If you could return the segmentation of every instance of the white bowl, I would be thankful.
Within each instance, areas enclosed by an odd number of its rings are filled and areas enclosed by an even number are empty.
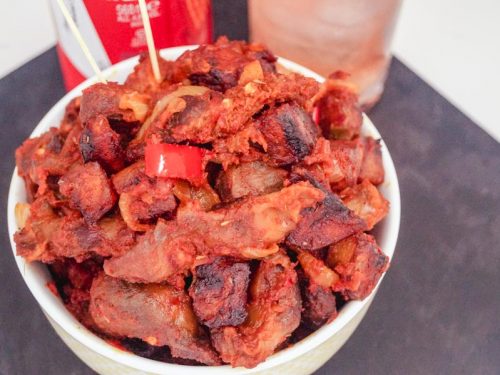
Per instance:
[[[311,373],[325,363],[346,341],[361,321],[369,306],[383,277],[371,295],[362,301],[351,301],[344,306],[335,320],[319,329],[298,343],[273,355],[253,369],[233,368],[229,366],[209,367],[188,366],[165,363],[143,358],[116,348],[92,333],[74,318],[65,307],[61,300],[48,289],[47,284],[51,277],[45,265],[38,263],[28,263],[21,257],[15,255],[16,246],[13,240],[13,236],[17,228],[14,212],[15,203],[26,201],[25,185],[15,169],[11,182],[8,200],[8,228],[13,252],[21,274],[30,290],[58,334],[80,359],[97,372],[101,374],[178,374],[184,375],[265,374],[287,373],[291,375],[307,374]],[[377,227],[376,233],[377,241],[387,256],[392,258],[397,240],[400,220],[400,194],[396,172],[389,151],[382,140],[382,153],[386,179],[380,189],[391,205],[389,214]],[[62,98],[43,118],[33,131],[31,137],[37,136],[46,131],[52,126],[58,126],[67,104],[85,88],[96,82],[95,76],[82,83]],[[137,56],[117,64],[102,72],[107,79],[120,82],[131,72],[138,60]],[[279,61],[284,67],[323,82],[323,77],[293,62],[280,58]],[[175,59],[186,50],[195,48],[195,45],[163,49],[161,55],[167,59]],[[368,117],[364,116],[363,133],[380,139],[380,135]]]

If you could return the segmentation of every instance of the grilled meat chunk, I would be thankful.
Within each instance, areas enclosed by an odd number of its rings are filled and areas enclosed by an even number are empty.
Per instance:
[[[380,140],[375,140],[371,137],[362,138],[362,142],[364,149],[363,156],[360,173],[359,172],[358,181],[361,181],[365,179],[369,180],[373,185],[380,185],[384,180],[384,170],[383,166],[381,149]]]
[[[155,104],[150,116],[146,119],[137,132],[132,140],[127,146],[127,158],[132,161],[136,161],[144,156],[144,147],[147,140],[154,138],[158,141],[174,142],[174,135],[183,140],[199,141],[203,144],[205,137],[212,137],[213,121],[213,116],[218,116],[217,103],[217,94],[205,87],[195,86],[172,85],[157,93]],[[197,101],[194,97],[204,95],[203,100]],[[171,119],[173,121],[171,126],[168,124]],[[178,113],[186,111],[182,116]],[[212,101],[214,105],[209,105]]]
[[[338,241],[355,233],[360,232],[366,229],[366,223],[358,217],[347,207],[342,202],[338,197],[311,177],[308,177],[313,184],[321,189],[325,194],[325,199],[313,207],[306,208],[302,213],[303,218],[292,232],[286,237],[286,244],[295,249],[301,249],[310,251],[322,248]]]
[[[116,201],[116,195],[106,174],[97,162],[93,162],[81,165],[76,165],[58,181],[60,193],[68,198],[70,207],[81,212],[83,216],[88,223],[94,223],[113,207]]]
[[[254,162],[257,161],[262,161],[265,157],[264,151],[267,146],[263,134],[256,128],[255,123],[250,123],[241,130],[227,137],[216,139],[213,143],[213,151],[207,157],[209,161],[222,165],[223,169],[227,171],[230,166]]]
[[[14,239],[17,246],[17,252],[27,260],[32,261],[38,260],[46,263],[50,263],[62,257],[72,257],[80,261],[84,260],[96,254],[103,256],[120,255],[127,251],[135,242],[135,236],[128,228],[120,216],[114,216],[103,218],[95,224],[90,225],[75,211],[70,210],[64,206],[56,210],[55,205],[62,204],[47,194],[36,199],[30,206],[30,213],[23,228],[15,234]],[[60,210],[67,210],[65,216],[60,216]]]
[[[139,231],[145,231],[154,227],[154,220],[163,216],[171,216],[177,205],[173,192],[173,185],[172,181],[163,179],[155,179],[151,180],[147,179],[142,183],[128,189],[120,194],[119,203],[120,211],[126,223],[132,230]]]
[[[172,114],[164,125],[158,126],[162,130],[161,134],[163,138],[172,139],[177,142],[188,141],[199,143],[207,143],[215,139],[215,135],[213,130],[218,119],[222,108],[222,94],[210,90],[200,95],[187,95],[179,97],[179,111]]]
[[[226,257],[218,257],[212,263],[201,265],[195,268],[194,275],[194,280],[189,289],[189,294],[192,298],[194,311],[200,322],[210,328],[217,328],[223,326],[236,326],[242,324],[248,315],[246,310],[247,296],[247,291],[250,273],[249,263],[239,262]]]
[[[79,261],[89,258],[96,254],[107,257],[114,255],[118,256],[126,252],[135,242],[135,237],[133,232],[129,230],[123,220],[119,216],[115,216],[103,219],[95,225],[89,225],[81,218],[73,216],[67,216],[62,219],[59,226],[50,239],[50,247],[52,252],[59,258],[61,257],[74,258]]]
[[[342,177],[337,181],[330,181],[330,186],[335,192],[346,187],[355,185],[359,177],[361,170],[364,152],[363,151],[363,143],[358,139],[353,141],[331,141],[331,147],[333,160],[336,166],[338,167]]]
[[[330,287],[324,288],[314,283],[302,272],[298,272],[301,292],[303,310],[302,315],[302,319],[307,326],[311,329],[316,329],[328,322],[332,321],[337,316],[336,299]]]
[[[334,285],[334,290],[341,292],[346,299],[352,299],[361,300],[367,297],[372,291],[383,273],[385,272],[389,265],[388,257],[384,254],[378,246],[373,236],[362,233],[347,238],[331,246],[328,251],[327,262],[338,273],[340,277],[339,281]]]
[[[103,116],[111,122],[123,122],[131,124],[131,126],[144,121],[149,111],[149,106],[150,96],[128,89],[125,86],[112,82],[105,83],[97,83],[83,90],[81,100],[79,116],[82,123],[85,124],[93,118],[97,116]]]
[[[361,183],[355,186],[344,189],[340,194],[343,203],[359,217],[365,221],[367,225],[367,230],[370,230],[387,215],[389,208],[389,203],[372,183],[367,180],[363,180]]]
[[[106,334],[117,337],[139,338],[154,346],[168,345],[174,357],[192,359],[208,365],[219,365],[221,362],[200,328],[190,305],[189,297],[184,291],[180,291],[166,285],[144,285],[132,284],[101,274],[93,282],[90,292],[90,312],[97,326]]]
[[[81,153],[85,162],[95,161],[99,162],[106,171],[111,172],[116,172],[124,167],[125,156],[120,135],[112,129],[106,117],[98,115],[87,122],[84,129],[81,134],[80,143],[80,147]]]
[[[216,125],[215,132],[221,136],[233,134],[242,129],[253,116],[258,116],[260,112],[268,106],[272,106],[276,103],[294,102],[301,107],[307,109],[311,104],[312,99],[319,89],[319,85],[314,79],[305,77],[298,74],[291,73],[286,75],[280,74],[265,75],[262,80],[253,81],[232,88],[226,92],[222,111]]]
[[[185,231],[177,226],[174,221],[166,221],[159,218],[154,229],[148,231],[138,239],[137,243],[134,247],[121,257],[114,257],[104,262],[104,270],[108,275],[126,280],[132,282],[140,282],[145,283],[158,282],[162,282],[166,280],[171,276],[183,271],[188,270],[194,263],[196,255],[196,248],[189,237],[189,231]]]
[[[16,151],[16,164],[18,168],[18,173],[24,180],[29,201],[33,201],[36,196],[41,196],[51,190],[50,181],[50,177],[59,177],[66,173],[74,163],[81,161],[78,145],[79,134],[82,129],[78,126],[74,126],[65,137],[57,128],[52,128],[47,132],[38,137],[26,140]]]
[[[143,52],[139,59],[139,63],[134,67],[134,71],[128,76],[124,84],[124,88],[143,93],[151,94],[161,89],[161,87],[169,83],[172,79],[174,64],[174,62],[163,59],[157,51],[157,57],[159,65],[161,78],[159,82],[156,79],[153,72],[150,58],[148,52]]]
[[[239,41],[228,41],[226,37],[221,37],[212,45],[203,45],[194,50],[186,52],[179,57],[175,64],[176,69],[175,78],[178,81],[188,78],[193,85],[202,85],[218,91],[224,92],[230,88],[237,85],[242,71],[242,67],[254,61],[258,61],[261,65],[263,70],[269,72],[274,72],[276,58],[262,46],[257,44],[249,44]]]
[[[294,171],[299,174],[309,173],[316,179],[333,190],[339,191],[349,186],[355,185],[358,179],[361,169],[363,157],[363,145],[359,139],[351,141],[330,141],[324,138],[320,137],[317,142],[312,153],[304,158],[303,162],[293,167]]]
[[[242,366],[249,368],[254,367],[273,353],[279,345],[285,341],[299,325],[301,317],[301,301],[296,272],[293,265],[284,252],[280,251],[262,260],[250,285],[250,300],[248,309],[249,313],[246,322],[237,327],[229,326],[211,330],[212,342],[219,353],[224,362],[230,363],[233,367]]]
[[[154,222],[159,217],[165,217],[169,218],[173,213],[177,206],[173,191],[174,183],[171,179],[157,178],[151,178],[146,175],[144,171],[144,162],[140,161],[128,166],[112,177],[113,184],[119,195],[119,206],[122,217],[130,228],[135,231],[144,231],[154,228]]]
[[[262,134],[266,142],[266,155],[269,159],[270,163],[275,166],[283,166],[299,162],[313,150],[318,134],[317,128],[309,114],[296,104],[292,103],[286,103],[270,109],[257,119],[256,127]]]
[[[90,290],[93,280],[99,273],[101,269],[101,263],[96,259],[89,259],[79,263],[70,258],[64,258],[49,265],[49,270],[54,280],[55,291],[59,294],[68,310],[81,322],[86,326],[94,330],[97,328],[89,312]]]
[[[57,214],[50,203],[51,199],[48,195],[37,197],[29,207],[29,215],[21,229],[16,232],[14,236],[14,240],[16,244],[16,251],[17,255],[22,256],[26,261],[31,262],[37,260],[47,263],[53,262],[56,258],[51,249],[49,244],[54,232],[58,229],[62,220]]]
[[[249,195],[255,196],[270,193],[281,189],[287,174],[286,170],[272,167],[260,161],[245,163],[235,166],[230,167],[227,171],[223,171],[218,177],[216,187],[223,202],[230,202],[239,198]]]
[[[176,219],[167,223],[159,220],[154,230],[148,232],[138,242],[137,246],[122,256],[108,259],[103,266],[107,274],[134,282],[161,282],[171,275],[191,267],[197,255],[224,255],[244,259],[261,258],[278,251],[277,245],[294,229],[301,218],[301,212],[304,208],[311,207],[324,198],[324,193],[305,182],[301,182],[285,188],[278,192],[256,197],[250,197],[221,209],[208,212],[195,210],[188,205],[178,210]]]
[[[318,122],[322,130],[324,137],[331,139],[340,139],[349,140],[359,135],[363,119],[362,115],[358,102],[358,95],[356,87],[348,81],[349,74],[341,71],[337,71],[329,76],[323,87],[323,92],[316,104],[318,115]]]
[[[137,185],[143,182],[149,178],[145,174],[145,165],[144,161],[139,161],[123,169],[111,177],[113,186],[117,193],[120,194],[131,189]]]

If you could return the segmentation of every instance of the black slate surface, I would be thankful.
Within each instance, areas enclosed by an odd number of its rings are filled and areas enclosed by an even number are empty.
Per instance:
[[[384,97],[370,115],[391,151],[399,176],[402,198],[402,218],[400,235],[394,261],[367,315],[350,340],[317,374],[499,374],[500,368],[500,145],[398,61],[393,61]],[[54,333],[24,283],[15,265],[8,240],[6,218],[3,214],[0,218],[0,374],[68,374],[81,375],[94,373],[80,362]],[[14,150],[31,131],[45,113],[64,93],[54,50],[50,50],[0,81],[0,203],[2,212],[6,212],[7,191],[14,162]],[[246,37],[246,18],[242,16],[242,3],[233,7],[215,6],[215,16],[219,21],[215,31],[235,37]]]

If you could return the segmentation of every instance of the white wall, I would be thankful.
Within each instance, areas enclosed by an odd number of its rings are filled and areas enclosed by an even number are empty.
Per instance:
[[[55,43],[56,38],[49,11],[48,0],[0,0],[0,77],[2,77],[18,67],[49,48]]]
[[[500,104],[500,0],[405,0],[399,20],[399,26],[393,45],[396,54],[402,61],[478,124],[500,141],[500,122],[499,118]]]
[[[496,117],[500,107],[500,0],[404,0],[403,6],[394,43],[395,54],[412,69],[487,131],[500,141],[500,121]],[[52,46],[56,39],[48,9],[47,0],[0,0],[0,78]]]

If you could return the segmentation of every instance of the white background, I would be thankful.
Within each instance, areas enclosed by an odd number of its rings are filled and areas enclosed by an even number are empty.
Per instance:
[[[393,46],[395,55],[500,142],[500,122],[498,113],[500,106],[500,0],[404,0]],[[46,0],[0,0],[0,78],[52,46],[56,38]]]

